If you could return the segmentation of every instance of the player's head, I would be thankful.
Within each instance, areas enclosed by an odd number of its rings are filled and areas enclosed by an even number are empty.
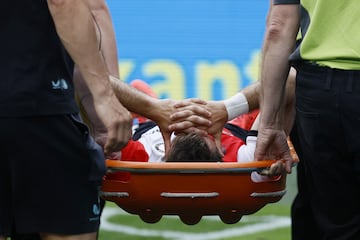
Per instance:
[[[167,162],[222,162],[222,157],[218,151],[216,147],[215,142],[209,136],[205,136],[193,133],[188,134],[181,134],[176,136],[172,142],[170,150],[167,157]]]

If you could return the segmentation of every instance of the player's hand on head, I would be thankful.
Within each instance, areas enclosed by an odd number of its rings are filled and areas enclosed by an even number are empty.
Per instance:
[[[203,100],[199,99],[186,99],[177,102],[174,106],[175,112],[169,118],[173,121],[169,126],[170,130],[178,133],[182,132],[186,133],[191,132],[204,133],[211,124],[210,118],[212,113],[206,108],[207,102]]]
[[[210,134],[216,138],[221,138],[221,134],[224,126],[227,122],[228,121],[227,112],[224,103],[221,101],[208,101],[207,106],[206,104],[207,109],[211,112],[211,116],[210,118],[211,124],[207,130],[209,134]]]

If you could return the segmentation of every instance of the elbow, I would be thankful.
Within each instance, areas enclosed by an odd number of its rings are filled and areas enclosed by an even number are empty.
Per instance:
[[[75,8],[75,4],[78,2],[74,0],[47,0],[48,7],[50,12],[53,17],[60,15],[62,15],[67,12],[70,11]]]
[[[104,14],[109,15],[109,11],[108,7],[105,2],[106,1],[89,1],[89,7],[91,11],[94,16],[98,16],[102,14]]]
[[[284,39],[290,39],[295,41],[299,26],[300,15],[299,14],[299,7],[296,5],[280,5],[273,8],[273,11],[271,12],[267,22],[266,29],[266,40],[274,41],[278,41]]]
[[[67,0],[47,0],[48,6],[50,7],[59,8],[64,6],[71,1]]]
[[[267,40],[275,41],[281,39],[284,34],[285,24],[286,23],[282,20],[278,19],[273,19],[268,23],[267,28],[267,32],[266,36]]]

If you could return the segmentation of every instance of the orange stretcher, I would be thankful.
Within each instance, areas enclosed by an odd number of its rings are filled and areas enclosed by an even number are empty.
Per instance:
[[[252,180],[254,172],[261,172],[275,162],[271,160],[246,163],[188,162],[184,163],[175,162],[167,163],[155,163],[107,160],[108,171],[103,180],[102,191],[102,196],[105,200],[113,202],[128,213],[139,215],[144,222],[155,223],[159,221],[163,215],[178,215],[182,222],[189,225],[197,224],[204,215],[218,215],[223,222],[230,224],[238,222],[242,216],[255,213],[267,204],[279,201],[286,192],[286,173],[264,182],[257,182]]]

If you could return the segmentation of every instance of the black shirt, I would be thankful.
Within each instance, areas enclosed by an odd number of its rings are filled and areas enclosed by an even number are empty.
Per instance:
[[[64,48],[58,36],[47,5],[47,1],[43,0],[7,0],[2,2],[2,12],[0,15],[0,27],[1,31],[0,40],[0,45],[2,50],[0,54],[0,116],[4,117],[11,116],[24,116],[43,115],[64,114],[78,112],[78,108],[74,99],[74,88],[72,80],[73,70],[74,65],[69,55]]]

